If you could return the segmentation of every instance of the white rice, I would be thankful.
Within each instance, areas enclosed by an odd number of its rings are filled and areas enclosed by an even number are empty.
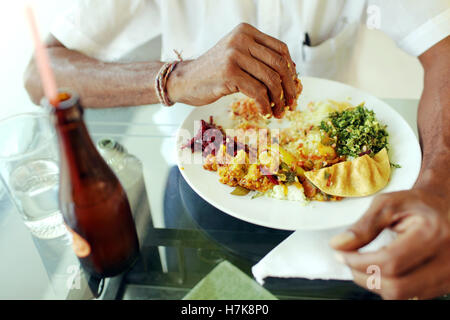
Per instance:
[[[265,194],[266,196],[280,200],[284,200],[295,201],[305,204],[309,202],[308,201],[304,194],[303,188],[295,185],[291,185],[287,186],[288,191],[286,196],[284,186],[280,185],[275,185],[272,190],[267,191]]]

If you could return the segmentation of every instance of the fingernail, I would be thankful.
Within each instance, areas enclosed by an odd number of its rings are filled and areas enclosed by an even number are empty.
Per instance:
[[[340,263],[345,264],[345,260],[343,255],[341,253],[337,252],[334,253],[334,258]]]
[[[351,231],[346,231],[333,237],[330,241],[330,245],[333,247],[339,247],[347,244],[351,242],[356,239],[356,238],[355,234]]]

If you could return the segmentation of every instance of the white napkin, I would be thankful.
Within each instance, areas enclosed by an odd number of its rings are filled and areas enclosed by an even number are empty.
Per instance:
[[[335,252],[328,244],[330,239],[334,236],[346,230],[344,227],[338,229],[334,229],[315,231],[296,231],[271,251],[259,262],[252,269],[253,275],[260,284],[264,284],[264,278],[268,277],[291,278],[324,279],[352,280],[353,278],[349,268],[341,262],[337,261]],[[386,229],[373,241],[360,250],[363,251],[374,251],[390,243],[395,237],[395,233]]]

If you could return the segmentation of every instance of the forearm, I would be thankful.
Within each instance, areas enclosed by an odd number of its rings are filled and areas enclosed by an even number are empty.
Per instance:
[[[419,106],[418,117],[418,127],[423,155],[421,172],[415,186],[426,186],[427,188],[434,187],[436,192],[441,192],[448,195],[450,191],[450,180],[448,176],[450,169],[450,92],[449,88],[450,70],[450,48],[449,39],[447,38],[436,45],[436,49],[426,53],[419,58],[425,70],[424,81],[424,88]]]
[[[58,87],[63,88],[70,88],[79,93],[83,104],[87,107],[96,108],[150,104],[159,102],[154,86],[154,80],[163,63],[158,61],[150,62],[124,63],[105,63],[89,57],[78,52],[57,46],[48,48],[53,69]],[[36,65],[32,59],[25,74],[25,86],[33,102],[39,104],[40,100],[44,95]]]
[[[286,44],[261,32],[249,24],[241,23],[209,50],[194,60],[179,62],[164,84],[168,100],[174,103],[179,102],[195,106],[202,106],[213,102],[228,94],[240,92],[255,100],[259,112],[267,116],[282,117],[287,108],[292,108],[301,90],[301,84],[298,80],[295,67]],[[100,108],[158,103],[159,98],[154,86],[155,80],[163,62],[118,63],[104,63],[67,48],[55,38],[50,35],[46,42],[58,86],[71,88],[79,93],[84,106]],[[25,86],[33,102],[39,103],[43,93],[36,66],[32,60],[25,74]]]

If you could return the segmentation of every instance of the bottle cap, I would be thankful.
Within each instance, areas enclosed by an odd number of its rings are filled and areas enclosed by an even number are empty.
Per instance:
[[[59,94],[59,101],[60,101],[56,107],[52,105],[46,97],[41,99],[41,104],[52,116],[52,120],[56,123],[62,124],[62,125],[81,120],[83,115],[83,109],[80,104],[80,100],[79,95],[75,92],[69,89],[62,88],[58,90]]]

